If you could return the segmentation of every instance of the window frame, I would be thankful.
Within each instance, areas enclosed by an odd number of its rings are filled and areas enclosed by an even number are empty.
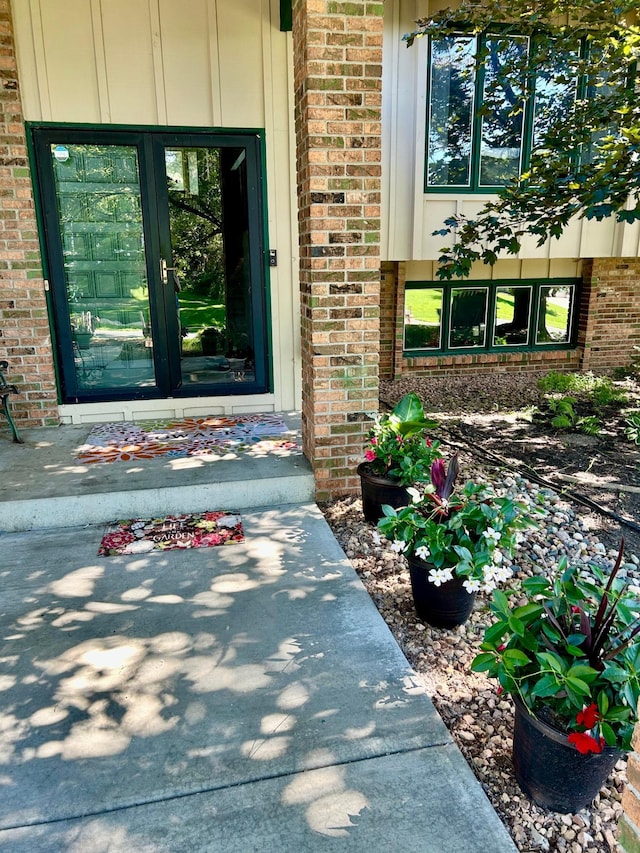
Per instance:
[[[469,183],[463,184],[434,186],[428,183],[429,172],[430,131],[432,111],[431,99],[433,66],[432,61],[434,36],[428,37],[424,160],[423,175],[423,189],[425,194],[490,195],[498,193],[508,182],[500,184],[480,184],[483,115],[480,110],[485,84],[485,62],[475,70],[471,111],[471,145],[469,161]],[[518,176],[525,172],[529,166],[532,151],[536,104],[536,76],[531,74],[523,81],[524,93],[524,104]],[[529,53],[536,51],[536,37],[507,31],[505,27],[495,25],[479,33],[474,34],[461,30],[453,35],[454,38],[475,38],[476,42],[474,53],[476,56],[484,47],[488,39],[526,39]],[[575,80],[575,100],[585,97],[586,89],[583,76]],[[579,43],[580,56],[585,57],[586,41],[582,38]]]
[[[580,278],[532,278],[528,279],[487,279],[460,281],[406,281],[403,299],[402,355],[406,358],[424,358],[448,355],[480,355],[488,353],[502,354],[548,350],[568,350],[576,347],[582,282]],[[450,347],[451,325],[451,309],[452,291],[463,289],[487,289],[487,299],[485,333],[485,343],[481,346]],[[438,290],[442,292],[441,317],[439,332],[440,348],[428,348],[406,347],[406,293],[412,290]],[[494,344],[497,295],[500,288],[531,288],[531,302],[529,307],[528,344]],[[573,287],[573,294],[569,312],[567,341],[551,341],[537,342],[540,307],[540,291],[550,287]]]

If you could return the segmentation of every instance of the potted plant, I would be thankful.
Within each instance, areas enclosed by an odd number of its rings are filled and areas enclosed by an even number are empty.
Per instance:
[[[417,482],[429,479],[429,468],[434,458],[439,457],[439,441],[433,441],[424,434],[437,425],[435,421],[426,419],[423,406],[417,394],[413,392],[404,396],[390,413],[378,413],[368,434],[369,443],[365,450],[365,461],[358,466],[357,472],[361,478],[363,511],[366,520],[375,524],[382,515],[382,507],[385,503],[396,507],[405,505],[411,500],[406,488]]]
[[[538,804],[558,812],[574,812],[590,803],[620,757],[629,749],[640,695],[640,601],[620,575],[624,542],[608,579],[598,566],[590,566],[588,575],[561,559],[553,578],[531,577],[522,582],[524,597],[512,606],[504,592],[495,590],[491,609],[498,621],[486,629],[481,653],[473,660],[472,669],[498,679],[502,690],[512,695],[515,705],[513,760],[516,777],[522,790]]]
[[[419,616],[435,627],[453,627],[464,623],[470,615],[478,590],[491,591],[513,573],[505,564],[505,557],[512,555],[519,530],[532,524],[527,506],[507,497],[499,497],[488,484],[468,481],[458,493],[453,494],[459,469],[457,453],[450,460],[448,472],[442,459],[435,459],[431,466],[431,482],[422,496],[415,494],[413,502],[400,510],[387,505],[377,527],[392,543],[391,547],[407,557],[415,606]]]
[[[73,337],[77,344],[79,349],[84,350],[89,348],[91,340],[94,334],[93,319],[92,315],[90,311],[83,312],[72,324]]]

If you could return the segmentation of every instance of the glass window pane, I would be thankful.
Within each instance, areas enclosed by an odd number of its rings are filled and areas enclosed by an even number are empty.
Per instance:
[[[578,55],[577,51],[571,52],[554,52],[552,67],[539,69],[536,80],[533,128],[533,148],[539,146],[552,124],[557,123],[560,119],[570,116],[577,92],[577,80],[572,71]]]
[[[524,80],[521,74],[517,77],[508,68],[523,59],[528,50],[528,39],[520,37],[501,38],[497,36],[489,36],[486,41],[487,57],[485,61],[483,93],[482,101],[484,113],[482,121],[479,184],[485,186],[496,186],[503,185],[519,175],[522,145],[524,110]]]
[[[460,288],[451,290],[451,306],[449,344],[449,348],[476,347],[481,347],[485,346],[487,308],[488,288]]]
[[[473,56],[475,52],[476,39],[472,37],[447,37],[432,40],[431,55],[428,120],[427,186],[468,186],[470,182],[471,132],[473,119],[475,76]]]
[[[244,148],[176,148],[164,149],[169,203],[173,272],[179,316],[182,386],[255,381],[255,372],[250,267],[246,153]]]
[[[532,291],[530,287],[497,287],[494,320],[493,346],[518,346],[527,345],[529,341],[529,327],[531,311],[531,295]]]
[[[539,297],[539,304],[538,325],[536,337],[536,343],[569,343],[571,335],[571,318],[575,293],[574,285],[568,286],[544,286],[540,288]]]
[[[426,288],[424,289],[406,289],[405,294],[404,319],[404,350],[425,349],[441,349],[441,324],[443,292],[442,288]]]
[[[69,317],[78,390],[155,386],[155,376],[137,154],[135,147],[111,145],[56,144],[51,146],[53,170],[58,204]]]

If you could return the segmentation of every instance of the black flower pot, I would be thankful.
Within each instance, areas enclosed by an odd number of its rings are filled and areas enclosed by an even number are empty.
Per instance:
[[[435,568],[432,563],[414,556],[408,556],[408,560],[414,604],[418,616],[432,626],[442,628],[451,628],[464,624],[472,612],[477,592],[468,593],[463,585],[463,580],[455,575],[452,580],[438,586],[428,580],[429,571]]]
[[[383,517],[382,505],[387,504],[396,509],[407,505],[411,502],[411,498],[406,488],[390,478],[372,473],[369,462],[365,462],[358,465],[357,472],[361,479],[363,513],[366,521],[375,524]]]
[[[552,727],[530,713],[518,697],[513,697],[515,706],[513,745],[513,764],[517,781],[524,793],[539,806],[562,813],[574,813],[590,804],[612,771],[617,761],[625,755],[619,750],[607,747],[600,753],[581,754],[572,743],[567,742],[567,734]]]

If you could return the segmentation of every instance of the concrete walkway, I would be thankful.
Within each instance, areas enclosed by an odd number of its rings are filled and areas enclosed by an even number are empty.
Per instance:
[[[0,538],[2,582],[0,668],[0,848],[17,853],[122,851],[128,853],[288,851],[418,851],[430,853],[512,853],[514,846],[315,505],[308,504],[244,511],[245,543],[216,548],[98,559],[100,527],[6,534]]]

